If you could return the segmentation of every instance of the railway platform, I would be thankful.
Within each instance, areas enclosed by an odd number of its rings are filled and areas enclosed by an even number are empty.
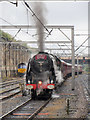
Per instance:
[[[90,106],[89,104],[90,100],[89,95],[90,95],[87,91],[88,87],[88,76],[87,74],[83,74],[77,77],[76,75],[75,82],[75,90],[73,91],[71,90],[72,86],[72,79],[70,78],[65,81],[62,86],[60,86],[56,89],[52,95],[52,99],[50,103],[40,112],[36,118],[38,119],[45,118],[45,119],[47,118],[51,119],[55,118],[60,119],[67,118],[65,119],[73,118],[84,119],[82,120],[86,119],[89,120],[90,118],[90,112],[89,114],[90,110]],[[87,90],[86,88],[87,86]]]

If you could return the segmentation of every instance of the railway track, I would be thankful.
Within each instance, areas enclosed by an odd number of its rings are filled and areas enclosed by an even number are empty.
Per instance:
[[[2,120],[6,120],[6,119],[10,120],[14,119],[12,120],[16,119],[15,120],[18,118],[18,120],[20,119],[25,120],[32,120],[44,107],[48,104],[51,99],[50,97],[49,99],[45,101],[43,100],[34,100],[30,99],[22,104],[18,106],[12,110],[10,111],[6,114],[2,116],[1,117],[0,119]]]
[[[88,102],[88,110],[87,119],[90,119],[90,89],[88,88],[88,84],[90,83],[85,84],[87,83],[84,81],[83,82],[84,88],[85,96]],[[88,77],[87,79],[89,79]]]
[[[87,96],[90,96],[90,91],[87,85],[83,82],[85,90],[86,91],[85,93],[87,94]],[[87,93],[86,92],[87,92]]]
[[[6,87],[5,89],[1,89],[0,91],[0,95],[4,95],[2,94],[7,93],[9,92],[20,88],[19,85],[17,86],[13,86],[9,88]]]
[[[12,80],[14,81],[5,82],[0,84],[0,103],[2,100],[6,100],[20,93],[21,92],[20,88],[20,84],[22,84],[23,83],[24,85],[24,80],[20,80],[16,81],[18,80]]]
[[[83,85],[84,93],[87,103],[87,108],[88,112],[86,117],[87,119],[88,120],[90,119],[90,95],[89,82],[89,78],[88,74],[84,74],[81,76],[81,80],[79,79],[78,79],[81,84],[82,87]]]
[[[16,87],[16,88],[8,90],[9,91],[5,91],[1,94],[0,95],[0,103],[2,100],[6,100],[20,93],[22,91],[18,88],[20,87]]]
[[[24,82],[26,80],[17,80],[19,81],[15,80],[10,81],[1,83],[0,84],[0,88],[1,88],[15,84],[18,84]]]
[[[84,86],[84,90],[87,97],[88,95],[90,98],[90,91],[88,87],[88,83],[89,85],[88,81],[89,83],[88,78],[89,80],[88,75],[85,75],[84,77],[84,81],[82,81],[82,85]]]

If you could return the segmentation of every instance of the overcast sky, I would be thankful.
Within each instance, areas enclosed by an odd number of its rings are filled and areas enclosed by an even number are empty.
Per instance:
[[[79,34],[84,33],[84,34],[88,32],[87,29],[88,31],[88,2],[44,2],[44,6],[45,12],[44,16],[46,20],[47,24],[52,25],[74,25],[75,29],[75,34],[79,33],[81,33]],[[28,13],[28,20],[27,17],[27,11],[23,3],[22,1],[22,3],[20,2],[18,6],[19,7],[15,7],[15,5],[11,4],[8,2],[0,2],[0,18],[2,18],[8,21],[9,23],[14,24],[21,24],[19,25],[26,24],[34,24],[34,20],[31,13]],[[87,36],[82,37],[82,36],[80,37],[75,37],[75,43],[76,45],[80,45],[82,41],[83,42],[87,37]],[[8,32],[14,36],[15,35],[15,31],[9,31],[11,30],[7,31]],[[0,23],[1,25],[4,24],[4,25],[8,23],[4,22],[0,19]],[[19,37],[16,39],[20,38],[23,39],[21,38],[22,34],[23,33],[19,33],[17,37]],[[33,4],[31,3],[28,4],[31,6],[32,10],[33,8]],[[31,37],[27,35],[25,35],[27,36],[26,38],[23,36],[25,41],[27,38],[27,37]]]
[[[86,2],[44,2],[45,7],[44,7],[46,11],[45,17],[47,21],[47,24],[57,24],[61,25],[59,24],[66,25],[64,24],[68,25],[67,24],[71,25],[71,24],[78,28],[85,29],[87,29],[88,13],[88,3]],[[16,7],[13,5],[7,2],[0,2],[0,16],[4,18],[8,21],[12,23],[13,24],[27,24],[27,17],[26,10],[23,4],[21,3],[19,3],[18,7]],[[30,24],[31,22],[32,17],[30,15]],[[33,8],[32,4],[30,4],[32,9],[33,9]]]

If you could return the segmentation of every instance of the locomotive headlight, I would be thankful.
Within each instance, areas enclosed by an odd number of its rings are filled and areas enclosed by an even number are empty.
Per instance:
[[[50,89],[54,89],[54,85],[48,85],[47,88]]]
[[[41,85],[42,83],[42,81],[39,81],[38,84]]]
[[[53,83],[53,80],[51,80],[51,83]]]

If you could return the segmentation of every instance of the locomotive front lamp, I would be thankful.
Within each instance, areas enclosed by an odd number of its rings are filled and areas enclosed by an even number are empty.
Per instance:
[[[42,83],[42,81],[39,81],[38,84],[41,85]]]

